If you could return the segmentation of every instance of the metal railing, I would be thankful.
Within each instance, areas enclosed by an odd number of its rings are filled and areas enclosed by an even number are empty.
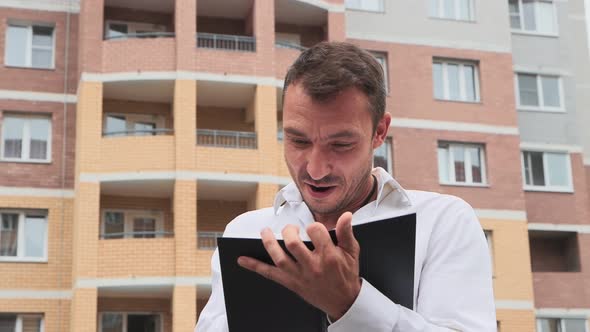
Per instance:
[[[284,40],[276,40],[275,42],[275,46],[280,48],[284,48],[293,49],[300,51],[304,51],[307,50],[307,47],[304,47],[300,45],[299,44]]]
[[[215,250],[217,246],[217,238],[222,237],[223,233],[224,232],[197,232],[197,239],[198,239],[197,243],[198,249],[205,250]]]
[[[171,237],[175,234],[173,232],[165,231],[141,231],[137,232],[120,232],[116,233],[100,234],[100,239],[112,239],[133,238],[163,238],[161,237],[167,238]]]
[[[230,35],[206,33],[197,33],[197,47],[202,48],[221,49],[226,50],[250,52],[256,52],[256,37],[246,36]]]
[[[155,136],[171,134],[173,133],[173,129],[163,128],[156,128],[158,129],[136,130],[114,131],[103,131],[102,135],[106,137],[111,137],[132,136]]]
[[[174,37],[176,33],[172,32],[142,32],[140,33],[132,33],[120,34],[109,36],[105,36],[105,40],[116,40],[124,39],[147,38],[159,38]]]
[[[249,149],[257,149],[257,134],[253,132],[227,131],[223,130],[199,129],[197,131],[197,145],[206,146],[211,146],[228,148]]]

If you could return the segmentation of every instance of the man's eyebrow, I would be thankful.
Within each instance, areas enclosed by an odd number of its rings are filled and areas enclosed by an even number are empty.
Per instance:
[[[359,136],[358,133],[352,131],[346,130],[339,132],[328,136],[328,139],[347,138],[355,138]]]
[[[306,137],[306,134],[301,131],[294,128],[288,127],[287,127],[283,129],[285,133],[290,135],[302,137]]]

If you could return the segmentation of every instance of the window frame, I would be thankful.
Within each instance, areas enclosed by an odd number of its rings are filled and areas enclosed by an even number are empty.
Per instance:
[[[555,192],[574,193],[571,160],[570,152],[564,151],[556,151],[544,150],[530,149],[521,149],[521,172],[523,184],[523,191],[530,191]],[[566,156],[567,177],[569,184],[568,186],[556,186],[546,185],[542,186],[536,185],[530,185],[526,184],[525,163],[525,152],[538,152],[543,153],[543,170],[544,182],[547,184],[550,177],[550,172],[547,161],[546,153],[561,154]],[[532,180],[532,167],[529,168],[530,175]],[[529,166],[531,162],[529,157]]]
[[[37,211],[35,210],[27,211],[12,209],[0,209],[0,214],[18,214],[19,216],[18,222],[17,251],[16,256],[0,256],[0,262],[20,262],[43,263],[48,261],[49,226],[48,215],[46,211]],[[44,216],[46,224],[43,248],[43,257],[24,256],[25,246],[26,246],[25,231],[25,222],[27,214]]]
[[[11,313],[0,313],[1,314],[5,314],[12,315],[16,316],[15,327],[15,332],[23,332],[23,330],[22,321],[24,316],[28,316],[37,317],[41,319],[40,322],[40,327],[39,332],[45,332],[45,323],[44,314],[26,313],[17,313],[19,314]]]
[[[378,1],[380,5],[380,9],[376,10],[368,9],[359,7],[351,6],[350,1],[346,0],[345,1],[344,5],[346,10],[350,10],[357,11],[373,13],[385,13],[385,0],[376,0]]]
[[[563,78],[561,75],[535,72],[517,71],[514,76],[515,82],[515,90],[517,110],[522,111],[554,112],[561,113],[566,113],[563,83]],[[520,94],[520,80],[519,75],[533,75],[536,77],[537,89],[537,99],[539,106],[523,105],[522,106]],[[544,93],[542,83],[542,77],[550,77],[557,78],[558,82],[558,89],[560,105],[559,107],[547,106],[544,105]]]
[[[467,22],[473,23],[476,22],[475,0],[467,0],[469,3],[469,18],[465,19],[459,18],[460,12],[460,0],[434,0],[438,5],[438,8],[433,8],[433,0],[430,0],[429,1],[429,17],[433,19],[448,20],[450,21]],[[443,16],[445,7],[445,1],[452,1],[454,9],[454,17],[447,17]],[[436,15],[432,15],[433,11],[435,11]]]
[[[433,98],[438,101],[469,103],[474,104],[481,103],[480,87],[479,64],[477,61],[457,60],[437,58],[433,58],[432,65]],[[459,65],[459,91],[460,99],[451,99],[449,86],[448,65]],[[473,66],[474,70],[474,82],[475,100],[466,100],[466,89],[465,74],[464,70],[465,66]],[[441,77],[443,85],[443,98],[438,98],[436,95],[436,86],[434,78],[434,64],[442,64],[442,77]]]
[[[371,51],[373,50],[369,51],[382,67],[384,74],[384,83],[387,96],[390,92],[389,84],[388,65],[388,53],[384,51]]]
[[[517,34],[531,35],[551,37],[559,37],[559,22],[557,14],[557,8],[555,0],[534,0],[535,3],[539,2],[552,3],[552,13],[553,25],[556,30],[550,33],[545,32],[541,32],[537,30],[525,30],[524,25],[524,21],[523,0],[515,0],[518,1],[519,11],[519,20],[520,28],[513,28],[509,20],[510,29],[512,33]],[[538,12],[539,10],[537,5],[534,6],[535,23],[536,27],[538,24],[538,20],[537,22],[539,16]],[[509,10],[509,18],[513,15]]]
[[[52,132],[53,120],[51,115],[47,116],[39,115],[30,115],[4,112],[2,115],[2,122],[0,125],[1,136],[0,134],[0,161],[5,162],[32,163],[48,164],[52,162],[52,140],[53,130]],[[25,123],[23,127],[23,132],[21,152],[21,156],[25,156],[25,151],[28,156],[19,158],[8,158],[4,157],[5,149],[5,134],[4,125],[6,117],[11,118],[16,118],[25,120]],[[39,119],[48,120],[49,124],[48,131],[48,137],[46,159],[30,159],[30,147],[31,139],[30,120]]]
[[[564,321],[569,319],[578,320],[584,320],[585,322],[584,326],[585,328],[585,332],[590,332],[589,325],[589,319],[586,317],[575,317],[547,316],[536,316],[535,319],[535,323],[536,331],[542,332],[541,327],[541,322],[539,322],[543,319],[554,319],[559,321],[559,332],[568,332],[565,327],[565,323]]]
[[[463,186],[472,187],[489,187],[489,184],[487,180],[487,171],[485,153],[485,144],[473,143],[447,142],[445,141],[439,141],[437,145],[437,166],[440,171],[440,166],[438,162],[438,150],[441,149],[441,144],[447,144],[448,148],[446,149],[448,166],[448,181],[444,181],[439,177],[439,184],[442,185]],[[452,147],[461,147],[465,149],[464,155],[465,161],[465,182],[457,182],[455,178],[455,166],[452,151]],[[471,157],[469,153],[468,154],[466,148],[478,148],[480,153],[482,178],[482,182],[480,183],[473,182],[471,167]]]
[[[165,118],[163,115],[155,114],[135,114],[112,112],[108,112],[103,114],[103,124],[102,137],[112,138],[119,137],[151,136],[158,136],[158,129],[165,129]],[[122,117],[125,119],[125,123],[126,133],[114,134],[110,134],[107,130],[107,119],[109,116],[118,117]],[[147,133],[143,134],[135,132],[135,123],[145,123],[147,122],[154,123],[156,131],[152,132],[152,134]]]
[[[56,59],[56,28],[55,24],[32,22],[13,21],[9,20],[6,26],[5,35],[5,43],[4,66],[10,68],[22,68],[31,69],[52,70],[56,69],[55,61]],[[50,67],[41,67],[33,66],[32,62],[33,44],[33,27],[39,27],[52,28],[51,63]],[[11,26],[23,28],[27,28],[27,38],[25,54],[25,65],[15,65],[6,63],[7,59],[7,54],[9,47],[6,35]],[[44,49],[47,47],[35,47],[40,49]]]
[[[127,331],[128,315],[154,315],[159,316],[160,324],[159,328],[160,332],[164,332],[164,315],[159,312],[147,312],[119,311],[102,311],[98,313],[98,332],[103,332],[102,320],[104,314],[117,314],[122,315],[122,330]]]
[[[165,25],[157,24],[142,22],[126,21],[116,20],[106,20],[104,27],[104,34],[103,39],[108,40],[129,39],[129,35],[137,34],[137,30],[149,30],[149,32],[157,33],[160,32],[167,32],[167,28]],[[115,38],[109,36],[110,26],[111,24],[115,24],[126,25],[128,30],[127,34],[123,37]]]
[[[495,278],[495,263],[494,246],[493,244],[494,240],[494,231],[490,229],[484,229],[484,233],[489,250],[491,265],[492,273],[492,277]]]
[[[393,158],[392,154],[393,144],[393,139],[391,136],[387,136],[385,140],[381,146],[385,146],[386,154],[387,167],[386,171],[390,174],[393,174]],[[374,166],[374,162],[375,152],[373,152],[373,164]]]
[[[164,230],[164,215],[163,211],[159,211],[138,209],[116,209],[106,208],[101,210],[100,232],[99,237],[100,240],[134,239],[141,239],[139,238],[135,238],[133,228],[134,228],[133,217],[136,216],[148,216],[156,220],[154,232],[160,234],[154,234],[154,238],[163,238],[165,234],[161,234]],[[109,213],[123,213],[124,234],[122,238],[106,238],[105,230],[106,214]]]

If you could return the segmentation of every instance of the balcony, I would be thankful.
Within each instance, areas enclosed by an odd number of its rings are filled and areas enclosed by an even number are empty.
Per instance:
[[[197,145],[206,146],[227,148],[246,149],[257,149],[257,137],[255,132],[226,131],[222,130],[199,129],[197,132]]]
[[[139,287],[125,286],[123,287],[102,287],[98,289],[97,308],[97,331],[101,332],[122,331],[140,331],[163,332],[172,331],[173,320],[172,315],[173,310],[172,303],[173,286],[147,286]]]
[[[230,35],[206,33],[197,33],[197,47],[202,48],[225,50],[233,51],[256,52],[256,40],[254,37],[246,36]]]

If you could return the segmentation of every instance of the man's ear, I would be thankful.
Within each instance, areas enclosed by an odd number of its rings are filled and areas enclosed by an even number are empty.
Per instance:
[[[383,116],[379,121],[376,128],[374,137],[373,138],[373,149],[375,149],[379,147],[386,140],[388,131],[391,123],[391,114],[387,112],[385,112]]]

